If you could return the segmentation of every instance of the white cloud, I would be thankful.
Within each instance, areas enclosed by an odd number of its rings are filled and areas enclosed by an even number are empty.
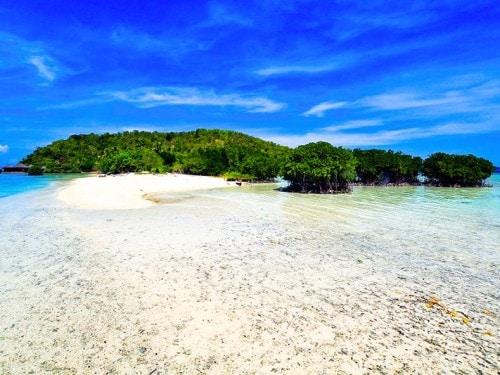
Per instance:
[[[9,147],[8,145],[4,145],[0,144],[0,154],[4,154],[9,152]]]
[[[438,90],[429,89],[426,91],[402,91],[383,93],[364,97],[349,102],[345,101],[339,102],[323,102],[313,107],[302,115],[314,115],[320,117],[324,116],[324,109],[329,110],[333,108],[340,108],[335,106],[329,107],[333,103],[343,103],[342,107],[362,109],[373,111],[399,112],[399,115],[404,114],[405,118],[428,117],[439,117],[450,114],[469,113],[487,114],[498,113],[498,105],[496,101],[500,95],[500,80],[490,80],[481,82],[475,85],[456,90],[450,90],[444,91],[438,86]]]
[[[53,58],[47,45],[41,42],[37,42],[24,39],[12,34],[0,31],[0,71],[2,71],[2,80],[10,79],[14,81],[23,80],[27,79],[35,73],[45,81],[44,83],[50,83],[62,74],[71,74],[72,71]],[[16,72],[22,69],[23,78]],[[39,80],[36,80],[36,84],[39,84]]]
[[[369,120],[354,120],[348,121],[344,123],[336,125],[334,125],[322,128],[322,130],[330,132],[337,132],[343,130],[349,130],[363,128],[380,126],[382,125],[382,121],[378,120],[371,120],[367,119]]]
[[[116,91],[103,94],[104,98],[119,100],[132,103],[141,108],[150,108],[168,105],[212,106],[225,106],[240,107],[245,109],[249,112],[268,113],[279,111],[285,107],[285,103],[276,102],[265,97],[253,96],[248,96],[237,94],[217,94],[212,91],[204,91],[194,88],[168,87],[162,88],[141,88],[128,91]]]
[[[312,116],[323,117],[325,112],[334,109],[336,109],[344,107],[347,103],[348,102],[336,102],[326,101],[314,106],[307,111],[303,113],[303,116]]]
[[[302,114],[304,116],[312,116],[323,117],[326,111],[346,107],[354,108],[352,107],[365,108],[380,111],[395,111],[399,110],[426,109],[431,110],[435,108],[441,109],[446,106],[447,111],[460,112],[469,110],[469,102],[467,98],[459,92],[449,92],[437,97],[432,97],[420,95],[413,93],[396,93],[382,94],[370,96],[351,102],[342,101],[336,102],[328,101],[322,102],[314,106]]]
[[[335,62],[330,64],[316,65],[294,65],[274,66],[260,69],[256,71],[256,74],[263,76],[279,75],[290,74],[302,73],[307,74],[312,74],[319,73],[336,70],[341,66]]]
[[[52,65],[48,58],[41,56],[33,56],[29,59],[29,63],[33,65],[37,70],[39,75],[43,78],[48,79],[46,80],[53,81],[56,77],[56,75],[54,67],[49,65]]]
[[[403,93],[383,94],[367,97],[362,99],[357,102],[358,105],[379,110],[398,110],[409,109],[447,105],[458,104],[466,102],[466,98],[458,92],[448,92],[441,96],[432,98],[412,93]]]
[[[301,135],[293,135],[263,134],[262,137],[275,142],[291,146],[295,146],[311,142],[326,141],[338,146],[356,147],[359,146],[377,146],[394,144],[409,140],[430,138],[435,136],[474,134],[493,132],[498,130],[492,122],[485,122],[483,123],[450,123],[426,127],[415,127],[390,130],[384,130],[373,133],[358,133],[326,132],[321,129]]]

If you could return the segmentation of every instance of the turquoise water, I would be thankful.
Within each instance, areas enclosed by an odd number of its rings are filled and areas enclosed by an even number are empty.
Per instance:
[[[0,173],[0,198],[1,198],[13,195],[47,187],[52,183],[56,181],[74,178],[77,176],[73,175],[57,175],[35,176],[29,176],[25,174],[16,174]]]
[[[0,198],[16,194],[30,191],[46,187],[56,181],[70,179],[77,177],[79,175],[57,175],[29,176],[25,174],[14,174],[0,173]],[[425,190],[428,194],[433,195],[437,198],[450,199],[463,197],[469,204],[477,200],[476,204],[480,203],[488,205],[491,198],[500,198],[500,174],[493,174],[488,182],[493,185],[493,189],[446,189],[438,188]],[[496,200],[495,204],[500,204],[500,200]]]

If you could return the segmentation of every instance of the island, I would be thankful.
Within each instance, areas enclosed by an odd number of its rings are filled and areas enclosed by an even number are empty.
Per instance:
[[[352,150],[322,142],[311,143],[292,148],[234,131],[211,129],[199,129],[194,131],[180,132],[153,132],[137,131],[117,133],[74,135],[39,148],[22,160],[25,165],[29,165],[29,174],[98,172],[104,174],[118,174],[132,172],[145,172],[161,174],[171,172],[191,175],[214,176],[222,177],[229,181],[271,181],[281,176],[290,183],[284,191],[307,193],[349,193],[353,184],[370,185],[416,185],[423,184],[442,187],[482,187],[494,171],[493,164],[488,160],[472,155],[456,155],[439,152],[431,155],[424,160],[420,157],[389,150]]]

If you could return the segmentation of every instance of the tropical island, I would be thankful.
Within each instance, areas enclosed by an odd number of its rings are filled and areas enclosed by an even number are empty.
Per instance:
[[[326,142],[317,142],[299,146],[293,149],[235,131],[198,129],[194,131],[165,133],[138,131],[109,134],[72,135],[68,139],[60,140],[39,148],[22,160],[24,164],[30,165],[29,174],[98,172],[105,174],[118,174],[132,172],[166,173],[173,172],[191,175],[221,176],[230,181],[270,181],[279,176],[290,182],[288,191],[307,193],[338,193],[350,191],[352,184],[373,185],[415,185],[424,183],[433,186],[462,187],[479,187],[485,185],[485,180],[495,171],[491,161],[472,155],[457,155],[441,153],[432,154],[426,159],[390,150],[353,150],[334,146]]]

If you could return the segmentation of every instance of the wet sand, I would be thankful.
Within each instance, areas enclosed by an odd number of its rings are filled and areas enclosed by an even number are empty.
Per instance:
[[[59,189],[5,199],[1,204],[0,341],[0,373],[55,373],[68,374],[121,373],[160,374],[169,373],[214,374],[321,373],[498,373],[499,281],[498,268],[500,235],[488,216],[474,221],[440,204],[416,205],[414,188],[373,198],[361,191],[345,197],[315,197],[275,192],[272,185],[185,193],[156,194],[154,199],[168,203],[131,210],[81,210],[58,200]]]

